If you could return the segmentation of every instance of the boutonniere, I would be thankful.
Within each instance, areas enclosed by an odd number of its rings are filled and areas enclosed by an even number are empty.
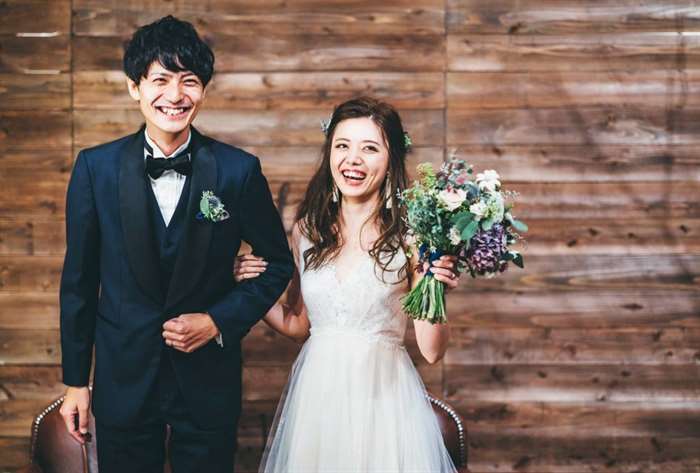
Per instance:
[[[199,220],[208,220],[214,222],[220,222],[229,218],[230,217],[229,213],[225,210],[224,206],[220,198],[210,191],[203,191],[200,203],[200,210],[196,217]]]

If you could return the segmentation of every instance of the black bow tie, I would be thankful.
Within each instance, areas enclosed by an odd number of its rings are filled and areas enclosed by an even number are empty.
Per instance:
[[[146,170],[150,177],[157,180],[166,170],[173,170],[182,175],[188,176],[187,175],[191,174],[192,168],[190,157],[190,153],[187,149],[173,158],[154,158],[149,154],[146,159]]]

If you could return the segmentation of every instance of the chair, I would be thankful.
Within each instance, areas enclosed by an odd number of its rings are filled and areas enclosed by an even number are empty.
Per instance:
[[[447,403],[427,393],[427,397],[430,402],[437,417],[438,421],[446,447],[456,467],[462,471],[467,472],[467,432],[460,415]]]
[[[19,472],[22,473],[98,473],[94,419],[91,412],[89,422],[89,431],[92,435],[92,441],[82,446],[71,437],[66,430],[64,422],[59,412],[59,408],[63,401],[62,397],[49,404],[35,419],[32,427],[31,438],[31,464]],[[447,448],[456,466],[462,471],[466,471],[466,431],[459,415],[445,402],[427,394],[429,400],[437,417],[440,428]],[[169,473],[170,469],[167,464],[163,473]]]

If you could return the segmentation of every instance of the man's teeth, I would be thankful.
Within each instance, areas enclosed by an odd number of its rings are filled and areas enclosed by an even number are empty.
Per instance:
[[[160,110],[164,113],[171,116],[178,115],[182,113],[187,109],[183,108],[172,108],[160,107]]]

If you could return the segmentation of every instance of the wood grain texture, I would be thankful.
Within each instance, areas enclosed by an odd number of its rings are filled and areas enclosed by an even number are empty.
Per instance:
[[[73,29],[76,34],[98,36],[117,35],[153,21],[169,13],[193,23],[199,32],[206,37],[215,35],[252,36],[273,36],[294,34],[301,31],[311,34],[352,34],[365,35],[393,33],[411,35],[444,34],[444,2],[440,0],[395,0],[380,3],[369,0],[337,0],[322,2],[315,0],[296,0],[292,2],[280,2],[276,0],[260,0],[253,2],[242,0],[209,0],[201,2],[182,2],[165,5],[153,0],[144,2],[133,0],[122,1],[107,8],[100,0],[76,0],[72,2],[75,15]]]
[[[20,36],[0,35],[0,73],[41,74],[56,74],[70,71],[70,40],[65,34],[44,36]]]
[[[27,465],[27,460],[29,456],[30,446],[30,439],[27,435],[19,437],[0,437],[0,471],[11,473],[19,470]]]
[[[567,219],[528,219],[529,231],[524,235],[527,255],[576,254],[619,254],[623,255],[660,254],[672,253],[677,254],[700,254],[700,222],[696,219],[642,218],[638,219],[585,220]]]
[[[4,217],[21,217],[31,215],[53,216],[61,219],[65,213],[65,197],[68,180],[67,174],[46,174],[42,179],[32,180],[28,177],[23,178],[13,177],[0,177],[0,188],[5,190],[0,196],[0,214]]]
[[[699,291],[697,283],[700,276],[700,254],[665,254],[663,255],[528,255],[525,259],[525,269],[512,268],[496,278],[489,279],[483,278],[469,280],[469,290],[499,291],[504,289],[518,291],[568,291],[600,289],[614,290],[620,294],[635,293],[644,289],[662,289],[678,291],[678,295],[691,296]]]
[[[4,0],[0,6],[0,35],[14,34],[69,33],[71,28],[71,0]]]
[[[445,364],[445,383],[444,394],[449,401],[464,399],[495,402],[542,402],[553,403],[570,402],[595,404],[607,402],[624,403],[633,402],[644,403],[686,403],[697,404],[697,397],[700,393],[700,368],[696,365],[646,365],[596,364],[578,363],[574,365],[553,363],[549,364],[515,364],[465,365]]]
[[[25,218],[14,219],[8,218],[0,218],[0,255],[62,255],[65,251],[65,223],[61,220],[47,220],[40,218],[36,219],[24,216]]]
[[[0,292],[0,331],[19,329],[40,330],[59,329],[59,295],[57,290],[48,292]]]
[[[70,93],[71,77],[69,73],[32,75],[22,74],[12,74],[0,73],[0,111],[9,110],[65,110],[71,107]]]
[[[504,186],[508,186],[509,181],[528,182],[621,182],[634,181],[653,182],[694,181],[700,180],[700,158],[694,145],[632,145],[586,144],[566,145],[544,143],[540,144],[510,145],[495,144],[489,145],[450,145],[450,153],[472,164],[475,171],[480,172],[486,169],[497,169],[503,180]],[[455,140],[461,140],[459,133]]]
[[[303,71],[385,71],[389,72],[412,71],[432,72],[444,70],[445,58],[445,37],[441,35],[386,35],[376,36],[354,35],[319,35],[298,33],[284,36],[271,35],[217,36],[209,40],[216,53],[217,72]],[[91,37],[81,36],[73,38],[73,66],[75,71],[120,70],[123,53],[123,45],[128,36]]]
[[[536,72],[632,71],[688,69],[697,69],[700,62],[700,38],[692,32],[681,32],[675,33],[574,34],[546,35],[488,35],[456,34],[447,36],[447,66],[449,71]]]
[[[570,72],[515,72],[505,74],[501,72],[449,72],[447,76],[447,99],[450,108],[484,109],[541,108],[573,109],[581,107],[620,105],[652,106],[661,110],[697,106],[700,102],[700,74],[692,70],[644,70],[640,71]]]
[[[54,154],[58,151],[70,150],[72,144],[71,135],[71,118],[70,113],[54,111],[30,111],[0,111],[0,122],[2,126],[0,130],[0,153],[33,151]],[[6,157],[1,158],[4,162]]]
[[[514,328],[500,329],[474,328],[466,326],[451,329],[451,336],[454,341],[445,358],[445,364],[496,365],[521,364],[549,364],[572,365],[584,363],[588,364],[691,365],[700,361],[700,329],[683,327],[662,329],[648,328],[607,329],[553,328],[527,329]]]
[[[469,433],[470,471],[483,472],[510,472],[521,471],[554,472],[583,472],[606,471],[624,472],[645,471],[694,472],[699,464],[691,452],[698,441],[699,405],[690,403],[657,403],[655,409],[649,409],[645,403],[625,402],[618,403],[600,402],[593,405],[585,403],[510,402],[468,401],[458,404],[458,409],[471,427]]]
[[[700,26],[700,16],[695,1],[640,2],[636,0],[494,0],[487,2],[476,0],[447,0],[447,31],[452,34],[461,33],[498,34],[523,35],[602,34],[608,33],[621,34],[633,32],[663,32],[696,31]]]
[[[617,105],[600,107],[585,107],[565,109],[529,109],[483,110],[447,109],[447,144],[453,146],[470,144],[489,145],[525,145],[562,144],[594,147],[598,145],[664,145],[697,143],[700,132],[700,108],[686,108],[662,110],[657,107]]]
[[[473,281],[467,279],[449,297],[447,303],[450,322],[453,326],[492,329],[576,329],[582,332],[589,329],[616,329],[635,328],[641,331],[651,328],[659,330],[676,327],[700,328],[700,294],[696,291],[680,291],[675,288],[661,288],[647,287],[635,289],[632,285],[624,291],[616,287],[599,286],[586,289],[581,288],[557,291],[544,288],[540,291],[519,289],[504,291],[485,286],[478,289]],[[530,268],[529,259],[526,268]]]
[[[326,109],[330,115],[334,106],[353,97],[364,94],[384,99],[401,108],[410,109],[440,109],[444,107],[444,82],[442,73],[390,73],[343,71],[337,72],[317,72],[313,74],[296,72],[264,73],[216,73],[208,89],[205,105],[206,109],[229,110],[271,110]],[[79,109],[112,109],[124,107],[136,110],[137,105],[126,92],[126,78],[122,71],[82,71],[73,74],[74,108]]]

